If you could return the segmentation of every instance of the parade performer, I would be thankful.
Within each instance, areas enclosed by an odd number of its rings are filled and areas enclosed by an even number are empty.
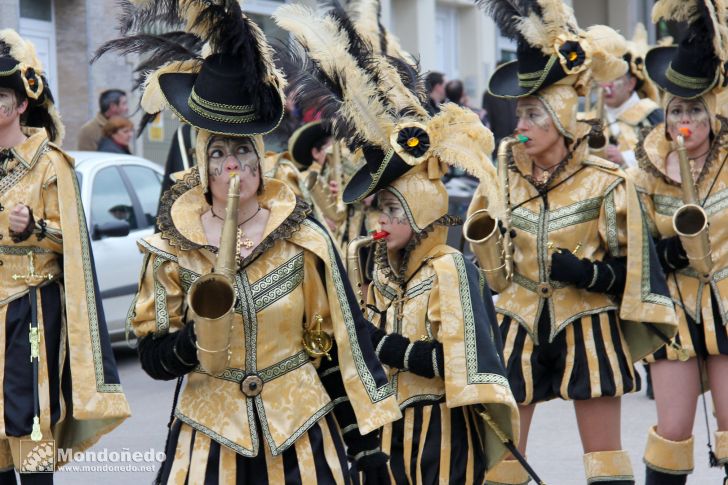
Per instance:
[[[366,163],[348,182],[342,196],[347,204],[377,194],[382,232],[378,236],[374,283],[370,287],[367,309],[372,324],[372,337],[379,358],[387,367],[404,418],[382,428],[382,451],[390,456],[388,472],[393,483],[482,483],[486,470],[496,465],[506,453],[503,440],[511,444],[518,431],[517,408],[504,374],[490,292],[474,266],[445,244],[447,229],[455,219],[447,215],[448,195],[440,179],[449,164],[468,170],[485,182],[494,182],[495,171],[488,157],[494,139],[473,111],[453,104],[442,104],[440,113],[433,118],[427,113],[416,67],[404,60],[378,54],[386,50],[369,43],[337,1],[320,15],[301,5],[287,5],[275,11],[274,20],[299,43],[290,50],[306,52],[289,79],[300,86],[301,100],[319,99],[324,116],[333,118],[335,135],[353,149],[362,148]],[[349,276],[360,285],[363,278],[357,272],[359,239],[347,252],[347,262],[353,261]]]
[[[661,0],[654,5],[653,21],[668,20],[688,23],[684,38],[677,46],[656,47],[647,54],[645,64],[649,76],[663,92],[662,103],[667,121],[653,128],[636,150],[640,168],[635,178],[651,228],[658,239],[658,256],[668,279],[670,294],[675,304],[679,321],[679,331],[672,345],[659,351],[649,358],[657,410],[657,425],[650,428],[644,457],[647,485],[684,484],[693,468],[693,428],[698,398],[705,390],[704,381],[710,388],[718,428],[714,452],[709,438],[711,465],[728,465],[728,385],[725,376],[728,371],[728,333],[726,329],[728,301],[728,283],[723,276],[728,270],[728,245],[723,228],[728,216],[722,202],[728,194],[728,149],[728,119],[718,115],[717,97],[725,88],[727,80],[725,68],[728,57],[728,12],[723,4],[712,0],[683,2]]]
[[[263,134],[275,129],[283,115],[282,81],[262,32],[242,11],[237,1],[182,0],[175,4],[162,0],[139,3],[127,12],[126,24],[144,26],[150,19],[173,26],[182,21],[190,32],[159,34],[162,38],[179,40],[172,61],[161,55],[159,37],[151,40],[145,34],[128,35],[103,47],[125,51],[146,42],[146,58],[161,61],[147,77],[141,106],[151,114],[168,106],[184,121],[197,128],[196,157],[199,163],[165,194],[159,217],[160,234],[139,242],[145,257],[140,286],[129,321],[138,337],[142,368],[155,379],[179,379],[165,462],[156,481],[163,483],[277,484],[282,483],[351,484],[347,454],[370,481],[386,471],[386,456],[379,450],[376,429],[401,416],[385,373],[375,355],[366,326],[333,243],[323,226],[309,217],[310,210],[284,183],[262,177]],[[184,52],[184,38],[196,35],[207,43],[204,59],[198,52]]]
[[[4,322],[0,405],[4,411],[0,441],[0,484],[16,484],[14,468],[20,471],[22,484],[53,483],[53,474],[25,472],[49,472],[62,462],[54,459],[52,446],[48,455],[42,444],[55,440],[55,447],[80,452],[91,446],[129,416],[129,408],[123,393],[109,339],[96,281],[87,227],[72,159],[59,148],[64,131],[48,83],[33,46],[11,29],[0,30],[0,279],[0,311]],[[26,445],[37,443],[37,450]],[[45,459],[38,463],[37,455]]]
[[[498,153],[498,168],[507,206],[504,217],[497,222],[482,183],[472,203],[464,230],[492,288],[500,293],[496,305],[509,381],[520,409],[521,425],[520,451],[525,452],[532,416],[537,404],[555,398],[573,400],[584,452],[587,483],[634,484],[633,472],[627,452],[621,449],[620,422],[621,395],[638,390],[640,381],[632,363],[660,347],[675,331],[674,312],[651,240],[645,229],[635,189],[617,165],[589,154],[589,134],[601,137],[601,124],[576,121],[578,98],[588,82],[615,79],[627,70],[618,47],[623,38],[607,27],[597,25],[585,31],[578,28],[571,9],[560,1],[542,0],[519,3],[495,0],[479,2],[496,22],[503,33],[518,42],[517,60],[500,67],[492,76],[488,89],[495,96],[518,100],[516,137],[502,141]],[[488,483],[521,484],[528,480],[518,463],[507,459],[486,476]]]
[[[658,98],[657,89],[644,71],[644,56],[649,48],[646,29],[643,24],[638,23],[631,41],[627,42],[627,51],[623,57],[630,67],[624,75],[614,80],[602,83],[604,110],[608,144],[605,149],[605,155],[607,159],[625,168],[636,166],[634,151],[642,131],[664,121],[664,117],[661,107],[657,104]]]
[[[341,238],[336,236],[344,226],[347,214],[346,209],[340,195],[342,167],[341,146],[332,139],[330,122],[326,120],[318,120],[306,124],[295,131],[289,140],[289,155],[301,170],[301,191],[308,195],[313,206],[319,211],[321,220],[329,227],[338,243]]]

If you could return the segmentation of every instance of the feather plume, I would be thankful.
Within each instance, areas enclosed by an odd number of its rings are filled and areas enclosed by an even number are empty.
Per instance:
[[[273,16],[278,25],[292,34],[327,77],[340,85],[343,96],[340,116],[349,124],[356,126],[361,132],[359,143],[369,142],[385,147],[394,126],[387,108],[382,102],[369,73],[361,69],[359,64],[348,51],[349,43],[345,33],[340,30],[336,21],[331,16],[319,17],[309,8],[295,4],[288,4],[278,9]],[[336,130],[338,121],[333,124]]]
[[[242,13],[239,0],[122,0],[119,24],[122,37],[102,45],[97,52],[94,60],[110,51],[118,52],[123,55],[140,54],[143,59],[136,68],[137,77],[134,88],[142,86],[151,89],[144,106],[158,110],[161,105],[157,71],[170,72],[173,67],[183,67],[188,73],[191,66],[197,67],[205,56],[217,53],[239,56],[245,85],[240,87],[258,93],[253,99],[257,110],[262,119],[272,119],[275,113],[275,106],[279,104],[279,91],[285,86],[285,80],[273,62],[273,53],[261,29],[249,18]],[[160,34],[149,34],[145,32],[149,25],[153,25],[168,31]],[[275,90],[261,89],[262,85],[274,86]]]
[[[428,126],[433,155],[443,162],[462,169],[480,180],[480,190],[484,192],[490,202],[489,211],[495,217],[499,217],[504,213],[503,196],[497,176],[496,170],[488,156],[494,149],[494,141],[492,133],[484,127],[476,113],[469,109],[458,106],[452,103],[446,103],[441,106],[441,112],[433,117]]]
[[[512,0],[477,0],[476,3],[484,12],[492,18],[498,27],[502,35],[513,40],[517,40],[521,35],[519,28],[520,19],[528,15],[530,10],[527,2]]]
[[[557,42],[558,37],[567,34],[578,35],[579,29],[572,9],[561,0],[537,0],[532,6],[527,16],[523,17],[518,21],[517,26],[519,31],[530,45],[540,48],[544,54],[549,55],[553,54],[553,47]]]
[[[611,28],[603,25],[596,25],[588,28],[585,34],[589,44],[591,60],[591,74],[594,80],[599,81],[608,81],[616,79],[620,77],[626,73],[628,66],[623,57],[627,50],[627,44],[625,40],[621,35]]]
[[[38,72],[43,72],[43,67],[37,55],[35,47],[32,43],[25,41],[14,29],[4,29],[0,31],[0,41],[4,46],[1,51],[12,57],[22,64],[33,67]]]

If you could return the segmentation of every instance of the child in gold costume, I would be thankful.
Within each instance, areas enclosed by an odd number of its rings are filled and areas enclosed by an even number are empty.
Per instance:
[[[380,225],[387,235],[377,243],[374,276],[367,301],[373,341],[380,359],[389,369],[389,376],[404,418],[382,427],[381,450],[389,456],[389,477],[393,483],[440,483],[481,484],[486,472],[506,455],[502,437],[511,442],[518,432],[516,406],[504,373],[490,292],[475,267],[456,250],[446,245],[447,228],[457,221],[447,215],[448,195],[440,179],[449,164],[465,169],[485,182],[494,180],[495,171],[487,155],[493,146],[492,135],[471,110],[452,104],[443,105],[440,114],[431,118],[423,104],[415,67],[406,60],[377,54],[386,51],[368,40],[337,3],[320,15],[298,4],[282,7],[273,15],[278,24],[290,32],[306,53],[289,77],[301,83],[301,98],[317,98],[305,89],[315,86],[308,63],[322,67],[317,79],[339,80],[320,99],[325,116],[334,119],[335,134],[353,149],[361,148],[366,163],[350,178],[343,192],[344,203],[355,203],[377,193]],[[402,75],[403,69],[411,69],[412,77]]]

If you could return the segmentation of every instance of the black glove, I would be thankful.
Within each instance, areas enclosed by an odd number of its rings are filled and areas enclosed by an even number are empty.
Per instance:
[[[689,265],[689,260],[683,247],[679,236],[674,236],[658,240],[656,246],[658,257],[664,272],[667,273],[685,268]]]
[[[383,330],[372,325],[371,336],[373,345],[381,362],[386,365],[399,369],[405,369],[420,376],[429,378],[440,377],[444,376],[444,350],[441,342],[435,340],[431,341],[418,341],[412,342],[409,338],[397,333],[388,334]]]
[[[552,263],[550,276],[551,280],[570,283],[578,288],[597,293],[604,293],[616,296],[622,295],[626,281],[626,258],[607,258],[603,261],[593,261],[586,259],[580,259],[568,250],[560,249],[552,255]]]
[[[198,365],[197,350],[195,344],[196,340],[193,322],[189,322],[178,331],[159,336],[148,335],[140,339],[138,349],[141,364],[144,371],[151,377],[158,380],[173,380],[190,372]]]
[[[552,254],[551,264],[550,279],[556,281],[572,284],[578,288],[584,289],[588,287],[594,275],[593,263],[589,260],[585,259],[580,259],[568,250],[561,248]]]
[[[362,485],[390,485],[391,483],[387,464],[389,456],[380,451],[378,451],[370,454],[367,454],[356,460],[352,471],[355,473],[361,472],[363,476]]]

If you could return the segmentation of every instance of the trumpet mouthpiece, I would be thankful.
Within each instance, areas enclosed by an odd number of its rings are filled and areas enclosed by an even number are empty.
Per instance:
[[[389,234],[388,232],[384,231],[376,231],[378,232],[374,232],[372,235],[373,240],[379,240],[384,238],[388,236]]]
[[[516,140],[520,143],[525,143],[530,140],[529,139],[527,136],[520,134],[516,136]]]
[[[692,133],[690,129],[687,127],[680,127],[678,130],[680,133],[684,138],[688,138],[690,137]]]

